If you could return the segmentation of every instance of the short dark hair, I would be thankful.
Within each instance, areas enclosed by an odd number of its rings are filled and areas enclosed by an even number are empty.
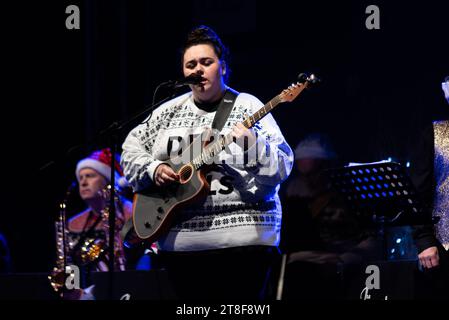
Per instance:
[[[226,73],[224,79],[226,83],[230,74],[229,63],[229,51],[227,47],[223,44],[220,38],[216,33],[216,32],[209,27],[204,25],[199,25],[201,26],[196,27],[189,32],[187,38],[181,51],[181,61],[183,58],[186,50],[193,46],[203,44],[207,44],[211,45],[215,53],[220,60],[225,63]]]

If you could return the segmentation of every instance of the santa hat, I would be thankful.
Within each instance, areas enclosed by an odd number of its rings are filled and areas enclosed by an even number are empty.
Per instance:
[[[76,167],[76,175],[78,182],[80,179],[80,171],[85,168],[90,168],[96,171],[106,178],[109,181],[111,181],[111,171],[112,155],[109,148],[95,151],[88,157],[79,161]],[[121,187],[125,187],[129,184],[123,176],[123,172],[120,163],[120,157],[116,153],[115,160],[115,180],[117,185]]]

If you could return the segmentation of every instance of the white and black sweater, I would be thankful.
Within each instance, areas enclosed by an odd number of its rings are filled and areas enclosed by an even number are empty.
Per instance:
[[[257,143],[245,152],[250,155],[257,154],[257,158],[249,156],[249,161],[229,164],[228,160],[236,154],[242,155],[244,150],[235,143],[229,144],[229,150],[221,152],[218,157],[227,163],[216,165],[207,176],[211,189],[205,202],[200,205],[190,207],[177,215],[177,220],[168,233],[158,241],[159,249],[169,251],[193,251],[252,245],[264,245],[277,246],[279,242],[282,211],[278,195],[279,186],[290,174],[293,163],[293,153],[283,136],[272,115],[268,115],[253,126],[257,136]],[[208,112],[196,107],[191,92],[165,103],[155,110],[149,119],[132,130],[124,142],[121,162],[127,179],[135,191],[144,189],[153,183],[153,177],[156,167],[169,157],[181,144],[177,141],[187,142],[211,127],[216,112]],[[240,93],[221,133],[228,134],[236,123],[242,121],[244,114],[252,114],[263,106],[259,99],[249,94]]]

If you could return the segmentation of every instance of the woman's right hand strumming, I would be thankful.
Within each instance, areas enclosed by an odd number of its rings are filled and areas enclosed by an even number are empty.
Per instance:
[[[164,186],[174,182],[179,181],[179,175],[175,173],[171,167],[165,164],[160,164],[157,168],[154,175],[154,182],[155,182],[157,186]]]

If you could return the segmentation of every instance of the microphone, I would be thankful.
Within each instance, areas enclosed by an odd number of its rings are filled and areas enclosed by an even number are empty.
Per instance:
[[[193,73],[188,76],[178,80],[174,81],[172,80],[165,83],[165,85],[170,87],[173,88],[179,88],[188,85],[192,84],[195,85],[199,84],[204,80],[206,79],[201,76],[202,75],[195,73]]]

